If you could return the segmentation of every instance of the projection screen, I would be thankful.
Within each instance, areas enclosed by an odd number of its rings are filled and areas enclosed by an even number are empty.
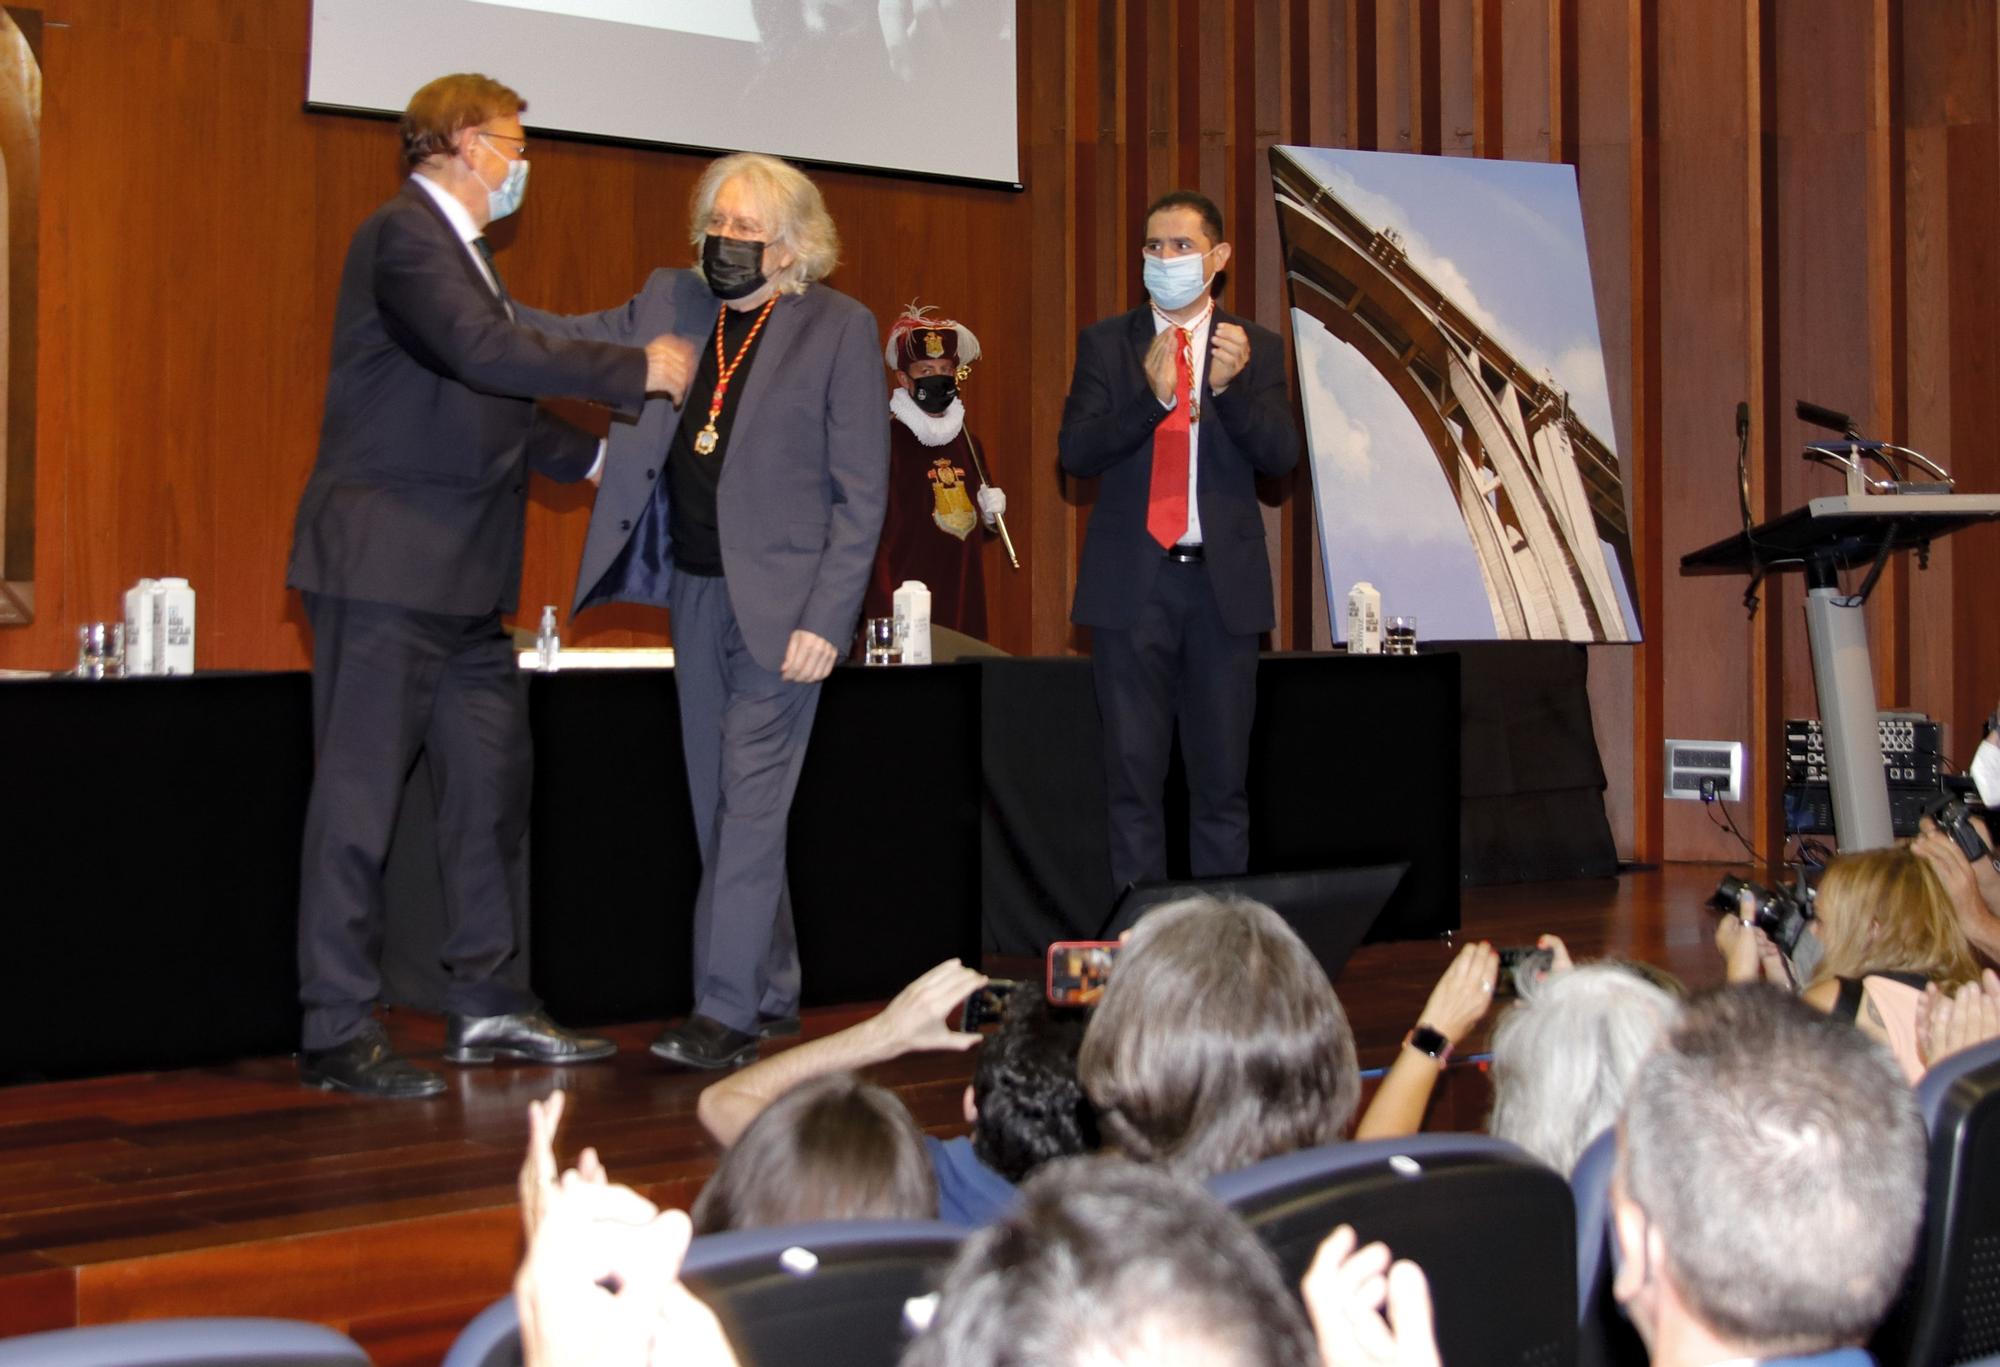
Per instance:
[[[395,114],[425,81],[451,71],[478,70],[518,89],[530,104],[524,122],[533,129],[709,150],[760,150],[807,162],[870,168],[1019,187],[1014,0],[313,0],[307,106]]]

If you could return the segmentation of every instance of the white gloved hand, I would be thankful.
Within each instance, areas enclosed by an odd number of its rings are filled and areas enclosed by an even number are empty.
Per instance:
[[[998,487],[988,484],[980,487],[976,495],[977,505],[987,527],[992,528],[1006,511],[1007,501],[1004,492]]]

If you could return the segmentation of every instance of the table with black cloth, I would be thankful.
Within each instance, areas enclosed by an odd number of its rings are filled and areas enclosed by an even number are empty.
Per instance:
[[[0,1082],[185,1065],[288,1052],[297,1046],[295,925],[300,834],[310,777],[310,679],[302,672],[115,681],[0,680]],[[839,669],[827,683],[794,808],[788,847],[808,1005],[884,998],[928,965],[951,955],[1038,953],[1048,939],[1095,934],[1110,900],[1095,703],[1085,659],[1000,659],[916,669]],[[1579,647],[1479,646],[1404,659],[1272,654],[1262,661],[1251,777],[1254,868],[1263,871],[1406,860],[1413,866],[1377,932],[1424,936],[1456,925],[1458,883],[1546,859],[1551,838],[1609,858]],[[572,670],[529,679],[536,771],[531,856],[533,927],[515,971],[531,981],[557,1015],[579,1024],[668,1017],[688,1009],[692,907],[698,875],[670,670]],[[425,1008],[437,1001],[442,921],[426,768],[415,769],[386,874],[385,996]],[[1462,860],[1458,792],[1462,771],[1468,795]],[[1504,787],[1528,784],[1524,821]]]

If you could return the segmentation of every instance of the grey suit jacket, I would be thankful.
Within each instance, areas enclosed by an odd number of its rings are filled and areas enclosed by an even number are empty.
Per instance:
[[[801,294],[783,296],[770,315],[736,411],[717,495],[719,537],[729,599],[752,657],[766,669],[779,669],[793,630],[806,629],[844,649],[852,637],[886,509],[889,435],[875,320],[859,302],[817,283]],[[643,579],[599,587],[655,496],[680,411],[663,396],[654,396],[634,421],[614,416],[605,466],[580,567],[573,612],[591,602],[621,600],[666,605],[671,563]],[[601,313],[567,318],[520,308],[522,322],[558,336],[632,346],[669,332],[706,345],[721,305],[693,270],[659,269],[631,301]]]

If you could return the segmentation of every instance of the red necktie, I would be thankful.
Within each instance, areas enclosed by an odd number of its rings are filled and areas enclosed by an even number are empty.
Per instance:
[[[1186,331],[1175,327],[1182,344],[1175,348],[1177,373],[1175,405],[1154,430],[1147,524],[1149,535],[1165,549],[1177,544],[1188,529],[1188,479],[1190,456],[1191,374],[1188,355],[1190,339]]]

